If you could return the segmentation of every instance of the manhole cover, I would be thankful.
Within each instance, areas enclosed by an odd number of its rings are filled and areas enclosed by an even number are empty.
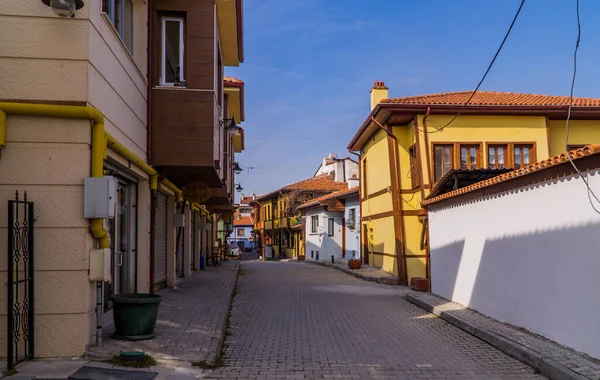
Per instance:
[[[102,368],[84,366],[68,378],[74,380],[153,380],[157,377],[158,373],[154,372],[150,372],[130,370],[125,370]]]

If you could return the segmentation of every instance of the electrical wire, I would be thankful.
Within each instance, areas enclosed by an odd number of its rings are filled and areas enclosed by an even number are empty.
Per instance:
[[[465,103],[458,112],[447,124],[443,126],[438,129],[427,131],[427,133],[436,133],[441,131],[453,123],[464,110],[471,101],[477,92],[487,76],[495,62],[501,51],[517,20],[523,6],[526,0],[522,0],[518,9],[510,25],[510,26],[503,39],[502,42],[496,52],[485,73],[481,79],[473,92]]]
[[[581,39],[581,26],[580,17],[579,0],[576,0],[577,28],[577,36],[573,59],[573,73],[571,83],[570,94],[565,129],[565,144],[568,150],[569,126],[573,101],[575,83],[577,74],[577,57]],[[600,200],[591,188],[587,179],[587,175],[584,175],[578,168],[571,157],[571,155],[567,153],[567,157],[569,161],[584,183],[587,189],[588,197],[590,204],[596,213],[600,213],[600,211],[593,202],[592,197],[600,204]]]

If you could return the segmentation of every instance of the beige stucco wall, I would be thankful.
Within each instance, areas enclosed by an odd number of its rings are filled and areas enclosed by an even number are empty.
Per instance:
[[[89,232],[89,221],[83,218],[83,181],[90,173],[90,159],[91,125],[89,121],[50,118],[8,116],[8,142],[0,160],[0,281],[6,282],[7,201],[14,196],[15,190],[27,191],[29,199],[36,203],[35,268],[36,357],[78,356],[83,354],[86,346],[94,341],[96,286],[88,280],[88,256],[95,243]],[[131,53],[127,50],[107,17],[101,14],[101,0],[85,0],[85,6],[72,18],[64,19],[55,15],[40,1],[2,0],[0,8],[0,100],[39,101],[45,103],[87,103],[99,109],[105,116],[105,129],[128,148],[141,157],[146,158],[147,93],[146,68],[146,1],[134,0],[134,45]],[[138,292],[147,292],[150,286],[149,268],[150,193],[148,176],[109,151],[109,160],[136,176],[139,182],[138,205]],[[6,306],[0,307],[0,356],[6,356]],[[7,287],[0,287],[0,304],[6,305]]]
[[[88,253],[93,243],[89,230],[89,222],[83,218],[83,178],[89,174],[91,129],[89,121],[30,117],[8,116],[7,138],[8,142],[0,160],[0,282],[5,283],[7,279],[7,201],[14,198],[15,190],[27,191],[28,199],[35,202],[35,272],[36,355],[40,357],[81,355],[87,343],[86,325],[89,313],[93,313],[95,300],[89,298],[88,263]],[[6,306],[0,308],[0,355],[6,355]],[[0,287],[0,304],[7,305],[7,287]]]

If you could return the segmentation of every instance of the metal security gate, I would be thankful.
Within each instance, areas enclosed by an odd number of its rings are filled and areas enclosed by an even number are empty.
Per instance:
[[[34,357],[34,233],[34,203],[27,201],[27,195],[25,191],[23,200],[19,200],[19,193],[15,192],[15,200],[8,201],[8,279],[7,283],[8,301],[8,314],[7,364],[8,370],[12,370],[20,363]]]
[[[167,214],[168,198],[165,194],[158,192],[157,197],[156,206],[157,210],[156,214],[155,239],[155,257],[154,280],[155,288],[163,288],[166,286],[167,274]]]

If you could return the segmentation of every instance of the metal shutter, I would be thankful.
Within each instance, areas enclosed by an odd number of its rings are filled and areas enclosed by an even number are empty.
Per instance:
[[[167,195],[159,192],[157,199],[157,212],[156,219],[155,238],[154,245],[155,243],[154,280],[154,284],[160,288],[165,287],[167,276],[167,211],[168,199]]]

